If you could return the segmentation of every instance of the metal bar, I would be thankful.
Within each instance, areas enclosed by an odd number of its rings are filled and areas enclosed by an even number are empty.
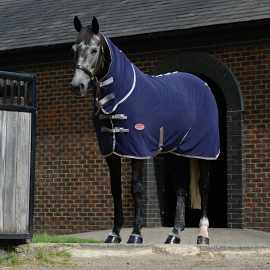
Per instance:
[[[33,106],[33,93],[35,92],[34,87],[34,82],[30,82],[29,85],[29,95],[28,104],[29,106]]]
[[[17,81],[17,88],[18,92],[17,97],[17,101],[18,105],[21,105],[21,95],[20,90],[21,82],[19,81]]]
[[[4,80],[0,78],[0,91],[4,86]],[[3,102],[3,96],[1,96],[0,99],[0,104],[4,103]],[[4,92],[2,93],[0,93],[0,95],[3,94],[4,96]]]
[[[34,76],[36,75],[33,75],[17,73],[10,72],[0,71],[0,77],[3,79],[17,80],[26,81],[32,81]]]
[[[37,114],[36,105],[36,76],[34,75],[32,86],[32,105],[33,107],[31,129],[32,133],[31,144],[31,159],[30,180],[30,195],[29,216],[29,231],[31,235],[31,240],[33,236],[34,212],[34,191],[35,171],[35,154],[36,134],[36,112]]]
[[[4,102],[2,103],[6,104],[7,100],[7,87],[6,80],[4,80]]]
[[[32,238],[30,233],[28,234],[0,234],[0,239],[25,239]]]
[[[14,102],[14,81],[12,81],[14,80],[10,81],[11,91],[11,103],[13,106]]]
[[[33,107],[25,106],[10,105],[0,104],[0,110],[18,111],[31,112],[33,111]]]
[[[27,92],[28,82],[25,82],[24,87],[24,106],[27,106]]]

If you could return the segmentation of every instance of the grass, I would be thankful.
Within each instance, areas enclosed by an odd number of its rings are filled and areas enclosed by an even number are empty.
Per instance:
[[[0,256],[0,266],[12,267],[33,266],[40,266],[47,265],[45,266],[62,265],[69,265],[75,263],[71,261],[71,253],[67,249],[61,248],[53,248],[48,251],[43,249],[44,248],[39,248],[33,252],[22,252],[28,255],[24,255],[21,253],[16,252],[15,247],[10,246],[5,250],[8,254],[12,255],[12,258],[6,259],[1,258],[1,253]],[[50,235],[46,233],[41,234],[37,233],[33,235],[32,242],[47,243],[102,243],[105,241],[97,241],[89,239],[83,239],[72,237],[61,237],[54,235]]]
[[[29,253],[25,251],[24,254],[27,253],[29,254],[26,256],[22,254],[15,251],[15,248],[10,246],[7,251],[8,254],[12,255],[12,258],[6,259],[4,259],[0,257],[0,266],[11,267],[34,266],[41,266],[66,265],[70,265],[74,263],[69,259],[71,258],[71,254],[67,249],[63,249],[53,248],[50,251],[42,249],[44,248],[39,248],[33,252],[29,252]]]
[[[7,260],[3,259],[3,257],[0,253],[0,265],[4,264],[2,263],[6,261]]]
[[[49,255],[48,252],[44,251],[41,247],[40,250],[39,248],[36,256],[38,260],[38,265],[53,265],[56,263],[50,258],[52,257],[47,255]],[[52,253],[52,251],[49,252]]]
[[[203,255],[202,250],[201,248],[200,251],[200,252],[196,254],[197,256],[201,257]]]
[[[98,241],[90,239],[83,239],[72,237],[61,237],[54,235],[50,235],[46,233],[41,234],[37,233],[33,235],[33,242],[48,243],[104,243],[104,241]]]
[[[71,253],[67,250],[66,249],[50,251],[45,251],[45,250],[41,248],[39,249],[38,249],[36,257],[37,260],[36,265],[40,266],[41,265],[64,265],[72,263],[70,261]]]
[[[19,267],[24,265],[24,261],[22,257],[20,256],[21,255],[13,251],[12,252],[8,252],[11,256],[12,254],[12,258],[4,260],[2,263],[4,265],[10,267]]]

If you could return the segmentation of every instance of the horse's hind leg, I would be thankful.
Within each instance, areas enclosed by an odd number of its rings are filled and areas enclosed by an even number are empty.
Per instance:
[[[122,200],[121,195],[122,197],[121,176],[121,159],[119,156],[113,155],[111,156],[106,158],[110,170],[111,186],[111,191],[113,196],[114,204],[114,226],[112,231],[109,235],[105,242],[106,243],[119,243],[121,242],[120,231],[124,223],[123,213],[122,206]]]
[[[171,175],[173,181],[173,185],[177,196],[176,209],[174,223],[174,227],[172,231],[165,242],[165,244],[179,244],[181,240],[180,239],[180,232],[184,230],[185,226],[185,202],[187,194],[187,190],[189,181],[189,159],[169,154],[166,154],[164,157],[165,165]]]
[[[209,179],[210,161],[206,160],[199,160],[200,175],[199,182],[199,187],[201,198],[201,217],[199,225],[200,227],[200,232],[197,240],[197,244],[209,244],[209,238],[208,233],[209,221],[207,215],[208,193],[209,195]]]
[[[130,244],[142,244],[143,240],[142,236],[141,235],[141,229],[143,225],[143,220],[141,216],[141,202],[143,190],[142,185],[142,180],[143,166],[144,160],[142,160],[132,159],[132,178],[131,191],[134,201],[135,215],[134,224],[134,228],[132,233],[129,238],[127,243]]]

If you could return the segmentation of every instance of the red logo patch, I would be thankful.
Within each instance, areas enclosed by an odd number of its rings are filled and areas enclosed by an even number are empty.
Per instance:
[[[146,127],[142,124],[136,124],[135,127],[136,130],[142,130]]]

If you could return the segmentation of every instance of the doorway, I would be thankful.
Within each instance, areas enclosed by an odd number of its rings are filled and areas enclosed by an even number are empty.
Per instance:
[[[216,83],[207,77],[202,75],[193,73],[207,83],[211,90],[216,100],[218,108],[219,116],[220,147],[220,155],[217,160],[211,162],[210,177],[210,191],[208,201],[208,215],[210,227],[219,228],[227,228],[227,119],[226,102],[221,89]],[[176,202],[176,196],[173,189],[171,176],[170,175],[166,168],[164,168],[164,178],[165,180],[164,185],[165,189],[164,216],[164,224],[169,227],[173,227],[174,221]],[[198,227],[200,218],[200,210],[189,208],[189,190],[186,202],[186,227]]]

